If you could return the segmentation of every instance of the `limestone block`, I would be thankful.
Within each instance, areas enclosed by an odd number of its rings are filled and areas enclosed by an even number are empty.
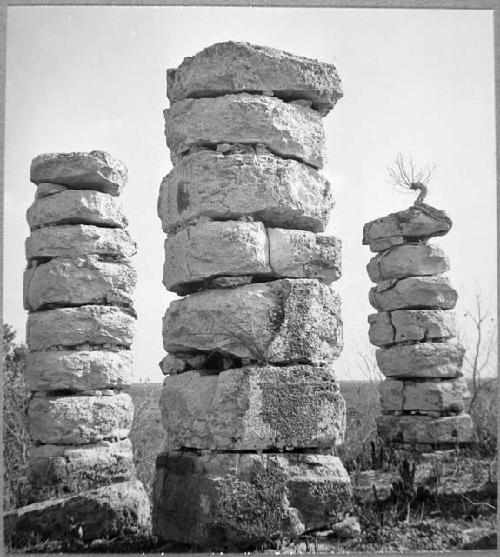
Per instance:
[[[392,279],[399,279],[414,276],[422,276],[437,275],[449,270],[449,260],[438,246],[421,243],[407,243],[383,252],[372,258],[367,266],[367,272],[372,282],[378,283],[385,280]]]
[[[269,249],[270,267],[275,275],[280,276],[302,278],[315,278],[326,284],[330,284],[341,276],[341,241],[337,238],[327,235],[317,235],[306,231],[269,228],[267,232],[269,240]]]
[[[56,351],[32,352],[27,355],[25,377],[28,389],[32,391],[91,390],[122,388],[131,384],[133,377],[132,364],[133,360],[131,350],[123,350],[116,351],[108,350],[91,350],[83,351],[71,350],[67,351],[57,350]]]
[[[27,324],[27,344],[31,351],[44,350],[56,346],[75,346],[83,344],[98,345],[111,344],[130,348],[135,332],[135,318],[115,307],[90,305],[81,307],[63,308],[29,313]]]
[[[252,548],[270,539],[276,531],[286,538],[294,538],[306,530],[327,525],[349,507],[351,492],[349,476],[338,457],[326,455],[226,453],[198,455],[192,452],[162,453],[157,459],[155,480],[153,487],[153,533],[166,541],[201,545],[205,549]]]
[[[30,450],[30,484],[33,490],[41,497],[50,490],[50,497],[63,495],[72,494],[106,485],[135,479],[135,471],[133,459],[132,445],[129,439],[124,439],[116,442],[104,441],[90,444],[73,446],[48,444],[44,445],[33,445]]]
[[[125,216],[122,205],[113,197],[107,194],[91,190],[69,190],[36,199],[27,212],[27,220],[31,230],[44,226],[70,224],[87,224],[113,228],[127,226],[128,222]]]
[[[41,199],[45,197],[66,191],[70,189],[66,186],[60,184],[46,183],[42,182],[38,184],[37,183],[37,187],[35,195],[35,199]]]
[[[211,290],[200,292],[172,302],[166,312],[163,323],[164,350],[174,354],[178,352],[189,353],[204,352],[208,354],[217,351],[253,362],[286,363],[308,363],[315,364],[327,361],[339,355],[342,344],[342,323],[340,317],[340,299],[330,288],[313,279],[283,279],[266,283],[255,283],[233,289]]]
[[[120,194],[128,179],[128,171],[124,164],[107,152],[97,150],[89,152],[55,153],[42,154],[32,160],[30,172],[30,181],[36,184],[45,183],[52,183],[64,185],[72,189],[92,189],[116,196]]]
[[[14,544],[23,547],[39,539],[58,539],[66,541],[75,538],[75,528],[81,525],[82,541],[89,542],[96,539],[111,538],[122,536],[135,535],[142,530],[149,530],[151,526],[150,506],[148,497],[142,483],[136,480],[101,487],[66,497],[35,503],[4,514],[4,530],[6,539],[12,539]]]
[[[164,429],[166,430],[169,450],[185,448],[228,450],[262,450],[276,448],[330,447],[342,443],[345,426],[345,403],[339,391],[332,369],[302,365],[282,367],[264,366],[232,369],[216,374],[201,371],[187,371],[178,375],[170,375],[165,380],[160,401]]]
[[[132,308],[133,300],[132,295],[135,289],[137,278],[136,271],[127,260],[115,261],[106,261],[94,256],[75,258],[55,258],[46,263],[27,269],[24,274],[24,308],[33,311],[62,306],[74,306],[88,304],[97,304],[114,305],[128,308]]]
[[[329,184],[317,171],[306,165],[292,159],[284,159],[268,154],[243,153],[225,154],[207,150],[201,150],[181,158],[162,182],[158,202],[158,214],[162,222],[163,230],[168,233],[175,232],[178,227],[195,223],[202,217],[217,219],[237,219],[241,217],[252,217],[263,222],[266,226],[310,230],[316,233],[324,230],[333,204]]]
[[[404,309],[453,309],[457,300],[457,293],[451,286],[448,278],[440,276],[435,277],[411,277],[400,279],[387,280],[379,283],[370,289],[369,296],[370,304],[379,311],[386,311]]]
[[[452,378],[460,376],[465,349],[457,342],[424,342],[406,345],[398,345],[387,348],[379,348],[376,352],[377,363],[382,373],[388,377],[405,377],[409,378],[420,377],[431,377]]]
[[[30,260],[35,258],[76,257],[91,255],[101,255],[119,258],[127,258],[136,254],[136,244],[130,237],[126,230],[118,228],[105,228],[83,224],[81,225],[65,225],[41,228],[33,231],[25,242],[26,258]]]
[[[253,276],[263,278],[271,276],[301,278],[316,278],[328,284],[340,276],[340,241],[331,236],[317,235],[311,232],[282,229],[266,229],[261,222],[224,221],[205,221],[189,227],[170,237],[165,241],[164,283],[167,289],[182,295],[192,292],[208,281],[219,276],[230,277]]]
[[[474,441],[474,427],[471,418],[468,414],[459,414],[461,415],[436,418],[426,416],[408,415],[397,416],[393,415],[383,415],[378,418],[377,422],[379,435],[386,441],[415,444],[417,443],[434,445],[438,444],[449,445],[459,443],[469,443]]]
[[[91,443],[106,439],[122,439],[127,437],[131,426],[134,410],[131,397],[124,392],[113,396],[45,396],[37,393],[30,401],[28,409],[28,421],[31,438],[35,442],[53,444],[76,444]]]
[[[464,377],[455,379],[435,382],[426,381],[422,382],[403,381],[392,379],[388,379],[380,383],[379,390],[381,397],[381,403],[383,411],[411,411],[415,410],[460,413],[464,411],[464,399],[469,397],[468,387]]]
[[[165,242],[165,261],[163,269],[163,282],[167,289],[180,294],[189,292],[189,283],[196,283],[218,275],[271,275],[271,269],[269,263],[269,246],[268,239],[264,225],[258,222],[243,222],[237,221],[213,222],[209,221],[190,227],[168,238]]]
[[[390,214],[365,224],[363,230],[363,245],[370,245],[371,251],[382,251],[396,245],[409,241],[426,240],[432,237],[445,235],[451,228],[452,222],[445,212],[426,204],[412,206],[406,210]]]
[[[295,159],[321,169],[324,161],[324,148],[325,138],[320,114],[307,106],[286,103],[275,97],[258,96],[243,93],[214,98],[190,99],[179,101],[164,111],[167,144],[171,151],[171,160],[175,165],[181,156],[196,146],[215,146],[222,143],[263,144],[273,153],[282,157]]]
[[[407,341],[437,341],[454,337],[456,332],[455,312],[438,310],[397,310],[390,312],[381,312],[368,315],[369,329],[369,338],[371,343],[377,346],[384,346]]]
[[[326,115],[335,105],[338,99],[342,97],[341,83],[334,65],[320,62],[314,59],[301,57],[268,47],[256,46],[248,43],[230,41],[212,45],[191,57],[185,58],[178,68],[167,70],[167,94],[171,103],[187,98],[211,97],[241,92],[258,93],[271,93],[285,100],[302,99],[309,100],[322,115]]]

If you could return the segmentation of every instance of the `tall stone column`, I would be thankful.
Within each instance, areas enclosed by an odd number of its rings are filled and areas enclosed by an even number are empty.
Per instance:
[[[30,451],[30,478],[34,504],[12,514],[11,529],[21,542],[27,536],[35,534],[50,539],[77,537],[83,541],[129,533],[148,527],[150,519],[149,502],[143,486],[136,478],[131,444],[128,438],[134,410],[131,396],[122,391],[132,380],[132,354],[130,349],[134,334],[136,317],[132,297],[136,282],[136,273],[129,260],[136,252],[136,245],[127,232],[127,219],[117,197],[127,182],[127,168],[120,162],[101,150],[88,153],[43,154],[34,159],[31,168],[31,181],[37,184],[36,198],[26,214],[32,235],[26,240],[27,268],[24,275],[24,308],[28,310],[27,341],[29,352],[26,369],[26,382],[31,394],[28,410],[28,421],[32,444]]]
[[[166,233],[164,283],[167,289],[183,296],[170,304],[164,318],[163,339],[167,355],[160,365],[166,375],[160,405],[168,442],[157,463],[153,497],[153,531],[166,541],[185,543],[213,549],[255,547],[329,524],[350,505],[350,480],[334,449],[344,439],[345,404],[335,379],[333,361],[343,348],[339,296],[329,287],[340,275],[340,240],[323,233],[332,205],[330,186],[320,172],[324,161],[324,134],[322,120],[341,95],[340,82],[334,66],[264,47],[228,42],[208,47],[166,74],[171,107],[165,111],[166,137],[174,167],[162,182],[157,210]]]
[[[451,228],[451,220],[444,212],[425,204],[416,204],[407,210],[392,214],[365,224],[363,232],[363,244],[368,244],[372,252],[379,252],[369,262],[367,269],[370,279],[377,284],[370,291],[370,303],[379,312],[368,316],[370,342],[377,346],[376,357],[379,368],[387,378],[380,385],[382,415],[378,422],[379,435],[395,448],[410,449],[418,452],[470,443],[473,439],[473,428],[471,418],[465,411],[465,401],[470,395],[461,371],[465,348],[455,340],[456,328],[453,309],[457,300],[457,294],[443,273],[449,270],[449,261],[440,248],[428,242],[431,237],[445,235]]]

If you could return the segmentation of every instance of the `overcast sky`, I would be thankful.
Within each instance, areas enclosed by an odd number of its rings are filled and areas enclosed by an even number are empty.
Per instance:
[[[4,252],[4,320],[14,325],[24,339],[26,315],[22,307],[22,275],[24,267],[24,238],[30,234],[24,217],[37,188],[29,182],[30,159],[41,153],[104,149],[126,162],[131,177],[122,198],[130,223],[130,232],[138,243],[138,255],[133,259],[139,274],[136,302],[139,319],[134,347],[136,379],[163,380],[157,364],[163,355],[161,332],[162,314],[175,295],[166,292],[162,284],[163,235],[155,208],[160,183],[171,167],[164,136],[163,110],[167,105],[164,71],[213,43],[228,40],[250,41],[336,64],[343,83],[344,97],[325,120],[328,162],[322,172],[332,181],[336,204],[328,230],[343,240],[343,278],[335,285],[342,295],[345,347],[336,367],[340,379],[364,379],[356,353],[367,350],[367,314],[375,312],[368,303],[369,280],[364,269],[372,254],[361,242],[363,223],[407,207],[414,201],[388,184],[385,170],[399,150],[414,154],[417,161],[438,165],[427,202],[451,215],[454,225],[448,236],[436,240],[448,254],[453,268],[449,275],[463,302],[478,289],[493,295],[492,303],[496,308],[496,219],[495,132],[492,11],[414,10],[173,7],[9,7],[8,12],[7,61]]]

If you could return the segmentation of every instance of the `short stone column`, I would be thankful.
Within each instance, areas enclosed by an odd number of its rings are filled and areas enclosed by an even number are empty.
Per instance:
[[[377,285],[370,290],[369,298],[371,305],[379,312],[368,316],[370,342],[379,347],[376,354],[378,366],[387,379],[380,384],[382,415],[378,422],[378,432],[382,439],[395,448],[415,450],[421,452],[439,448],[448,448],[473,441],[473,428],[471,418],[465,411],[465,401],[470,395],[461,371],[465,349],[457,342],[454,312],[457,294],[443,274],[450,269],[448,259],[439,247],[428,242],[431,237],[445,235],[451,228],[451,220],[444,212],[425,204],[416,204],[407,210],[392,214],[365,224],[363,232],[363,244],[368,244],[372,252],[378,252],[367,265],[368,276]]]
[[[171,108],[165,111],[166,137],[174,166],[161,185],[158,209],[167,238],[165,244],[164,285],[183,297],[170,304],[164,318],[163,339],[167,355],[160,365],[166,377],[160,403],[168,445],[158,458],[153,493],[153,530],[163,540],[194,545],[205,549],[256,548],[327,525],[350,507],[350,478],[335,452],[345,431],[345,404],[336,382],[332,363],[343,347],[339,297],[329,285],[340,276],[340,240],[323,233],[332,205],[330,185],[320,172],[324,159],[324,134],[322,120],[342,94],[335,67],[272,49],[231,42],[211,46],[166,73]]]
[[[128,259],[136,253],[136,245],[127,232],[127,219],[117,197],[127,182],[127,168],[120,162],[101,150],[88,153],[41,154],[32,161],[31,181],[37,184],[36,198],[26,214],[32,235],[26,240],[27,269],[24,274],[24,308],[28,310],[26,383],[32,394],[28,408],[28,421],[32,444],[30,451],[30,479],[34,504],[14,512],[11,517],[10,529],[21,542],[31,535],[49,539],[70,539],[74,536],[83,541],[137,532],[139,528],[148,528],[150,521],[149,501],[142,484],[136,479],[131,442],[128,438],[134,411],[131,396],[122,391],[132,380],[132,354],[130,349],[134,334],[136,317],[132,297],[136,283],[136,273]]]

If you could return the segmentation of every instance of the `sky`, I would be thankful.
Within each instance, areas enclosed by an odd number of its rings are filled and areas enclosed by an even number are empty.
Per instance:
[[[130,179],[121,198],[130,222],[129,231],[138,244],[138,254],[132,259],[138,271],[136,302],[138,331],[133,345],[136,381],[160,382],[163,377],[157,364],[163,356],[161,321],[167,306],[176,296],[166,291],[162,284],[164,234],[155,211],[160,182],[172,167],[164,136],[163,109],[167,107],[165,72],[212,43],[234,40],[269,46],[335,64],[343,83],[344,96],[325,120],[327,163],[322,172],[331,182],[336,203],[327,230],[343,241],[343,276],[334,286],[343,298],[344,352],[335,365],[339,379],[367,379],[361,356],[369,353],[367,315],[375,311],[368,303],[369,280],[365,268],[372,254],[361,242],[363,223],[410,206],[414,200],[389,184],[386,169],[400,151],[413,155],[418,163],[433,163],[438,167],[429,187],[428,203],[449,213],[454,225],[448,236],[434,240],[449,256],[452,270],[447,274],[460,295],[457,316],[461,317],[476,291],[483,294],[496,316],[496,286],[497,268],[493,19],[491,11],[291,8],[141,7],[8,7],[7,53],[4,247],[4,319],[18,330],[19,340],[24,340],[26,317],[22,304],[22,275],[25,267],[24,240],[30,233],[24,216],[37,188],[28,181],[31,159],[42,153],[104,149],[126,163]]]

